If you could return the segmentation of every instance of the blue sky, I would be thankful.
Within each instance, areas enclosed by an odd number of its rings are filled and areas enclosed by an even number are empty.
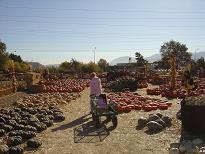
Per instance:
[[[205,51],[205,30],[205,13],[204,8],[205,4],[204,0],[116,0],[63,0],[59,1],[55,0],[0,0],[0,39],[7,44],[7,51],[12,52],[16,51],[17,54],[21,55],[24,60],[31,61],[37,61],[43,64],[55,64],[73,58],[80,61],[86,62],[93,61],[93,55],[94,47],[96,47],[96,61],[103,57],[109,61],[120,56],[134,56],[135,51],[139,51],[146,57],[159,52],[159,50],[162,44],[172,39],[186,44],[190,52],[194,52],[198,47],[199,51]]]

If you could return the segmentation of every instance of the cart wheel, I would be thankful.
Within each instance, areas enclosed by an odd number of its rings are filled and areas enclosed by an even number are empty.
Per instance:
[[[94,120],[96,128],[100,128],[100,119],[99,115],[95,115],[94,119],[96,120]]]
[[[95,115],[96,114],[92,113],[92,119],[95,123]]]
[[[113,116],[112,121],[114,127],[117,127],[118,121],[116,116]]]

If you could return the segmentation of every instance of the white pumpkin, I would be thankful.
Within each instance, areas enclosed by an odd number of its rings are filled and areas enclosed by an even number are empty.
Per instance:
[[[179,147],[179,151],[183,153],[187,152],[186,151],[186,148],[184,144],[181,144]]]
[[[180,152],[178,148],[170,148],[169,150],[169,154],[180,154]]]

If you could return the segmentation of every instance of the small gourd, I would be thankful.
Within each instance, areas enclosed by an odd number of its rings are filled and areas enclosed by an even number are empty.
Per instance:
[[[178,148],[170,148],[169,150],[169,154],[180,154],[180,152]]]

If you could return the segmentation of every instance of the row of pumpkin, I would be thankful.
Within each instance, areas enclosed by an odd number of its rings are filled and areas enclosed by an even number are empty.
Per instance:
[[[78,99],[76,98],[80,97],[80,93],[63,93],[58,92],[54,93],[40,93],[28,95],[24,97],[18,99],[14,104],[15,106],[22,107],[37,107],[41,106],[46,107],[54,106],[64,104],[66,104],[73,100]]]
[[[161,110],[167,110],[172,104],[172,103],[158,99],[154,98],[146,97],[142,96],[137,93],[129,92],[121,92],[119,93],[112,93],[108,95],[108,100],[109,98],[111,102],[115,102],[117,104],[117,108],[118,112],[129,112],[132,110],[142,110],[146,112],[148,112],[154,110],[160,109]]]
[[[58,92],[70,92],[68,93],[75,92],[80,92],[84,90],[85,88],[89,86],[89,80],[81,79],[62,79],[60,80],[50,80],[42,81],[39,83],[41,87],[41,91],[45,93]]]
[[[35,108],[25,107],[17,107],[10,109],[1,109],[0,112],[0,135],[3,139],[3,143],[0,147],[0,153],[4,153],[21,154],[24,152],[24,148],[21,147],[36,149],[43,143],[37,138],[37,133],[39,133],[47,129],[47,127],[48,127],[52,126],[54,122],[60,122],[64,120],[65,120],[65,116],[64,116],[62,111],[58,108],[53,106],[54,107],[45,108],[33,107]],[[23,144],[26,143],[26,145]]]
[[[146,90],[148,95],[161,95],[163,97],[173,98],[177,98],[182,99],[188,96],[188,97],[193,96],[197,96],[204,95],[205,93],[205,81],[200,81],[202,82],[199,82],[197,87],[193,87],[193,88],[188,95],[187,92],[184,87],[180,86],[181,85],[177,85],[175,89],[173,91],[169,85],[163,85],[159,86],[159,88],[148,89]]]

